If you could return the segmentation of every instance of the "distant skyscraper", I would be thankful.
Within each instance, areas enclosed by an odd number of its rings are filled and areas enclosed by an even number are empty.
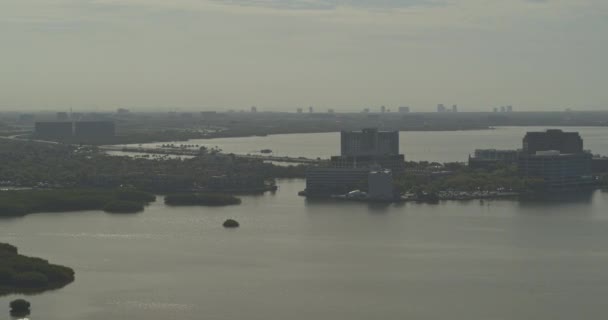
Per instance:
[[[328,109],[328,113],[334,113],[334,109],[330,109],[332,108]]]
[[[309,113],[313,113],[313,108],[311,105],[309,108]]]
[[[458,108],[456,104],[455,103],[452,107],[452,112],[458,112]]]
[[[446,110],[445,106],[443,105],[445,104],[438,104],[437,107],[437,112],[445,112]]]
[[[258,112],[257,111],[257,107],[256,106],[252,106],[251,108],[251,112],[254,113]]]
[[[498,108],[496,107],[494,107],[493,110],[493,112],[498,112]]]
[[[400,113],[409,113],[410,111],[410,110],[409,106],[400,106],[402,107],[398,107],[400,108],[398,109]]]
[[[300,114],[304,111],[303,110],[302,108],[297,108],[297,110],[296,110],[298,114]]]
[[[383,104],[380,109],[381,113],[385,113],[386,112],[386,108]]]
[[[364,108],[362,112],[365,113],[369,113],[370,111],[370,109],[368,108]]]
[[[513,111],[513,107],[511,105],[507,105],[509,106],[506,106],[506,111],[508,112],[512,112]]]
[[[500,108],[500,112],[506,112],[506,107],[505,106],[501,106]]]

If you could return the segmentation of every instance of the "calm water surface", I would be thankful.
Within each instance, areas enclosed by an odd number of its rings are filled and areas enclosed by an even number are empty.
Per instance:
[[[524,135],[528,131],[541,131],[551,128],[559,128],[565,131],[578,131],[584,140],[585,148],[591,150],[595,154],[608,155],[608,127],[500,127],[493,130],[411,132],[400,132],[400,151],[405,154],[407,160],[418,161],[428,160],[426,161],[449,162],[455,161],[462,162],[467,161],[468,155],[473,153],[475,149],[482,148],[512,149],[521,148]],[[340,133],[294,134],[274,135],[262,137],[228,138],[191,140],[187,142],[173,142],[177,144],[198,144],[202,146],[212,147],[217,146],[226,152],[239,154],[258,153],[263,149],[272,149],[275,155],[296,157],[301,156],[313,158],[327,158],[340,153]],[[153,146],[159,145],[163,143],[151,143],[144,146]]]
[[[159,201],[137,215],[113,215],[100,212],[37,214],[18,219],[0,220],[0,241],[14,243],[25,254],[40,256],[75,268],[78,280],[63,289],[28,298],[34,303],[31,319],[57,320],[160,319],[293,319],[298,320],[321,319],[506,319],[598,319],[608,313],[605,298],[608,294],[608,193],[597,192],[556,202],[473,201],[467,202],[444,202],[438,205],[414,204],[386,205],[334,202],[311,202],[295,195],[305,187],[302,180],[279,181],[279,191],[274,194],[244,197],[243,205],[223,208],[168,208]],[[235,218],[242,223],[239,230],[225,230],[220,226],[225,218]],[[7,312],[10,297],[0,297],[0,312]]]

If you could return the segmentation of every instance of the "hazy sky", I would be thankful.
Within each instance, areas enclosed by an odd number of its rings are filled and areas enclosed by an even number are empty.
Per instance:
[[[66,108],[103,110],[121,107],[139,108],[204,109],[247,108],[254,104],[261,110],[292,110],[299,106],[333,107],[337,109],[408,105],[419,111],[433,109],[437,103],[458,104],[463,110],[479,110],[509,104],[518,109],[548,110],[553,108],[608,109],[608,0],[231,0],[0,0],[0,108],[5,110]]]

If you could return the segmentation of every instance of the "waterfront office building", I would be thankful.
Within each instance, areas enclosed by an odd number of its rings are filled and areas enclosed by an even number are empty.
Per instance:
[[[77,139],[87,141],[104,140],[102,139],[110,138],[115,136],[115,126],[114,122],[110,121],[80,121],[74,123],[74,137]]]
[[[115,136],[115,124],[111,121],[80,121],[76,122],[68,121],[46,121],[44,122],[36,122],[34,134],[36,138],[40,139],[63,140],[68,140],[72,141],[75,139],[82,142],[89,142],[101,140],[113,137]]]
[[[513,164],[517,163],[520,150],[508,150],[486,149],[476,149],[473,157],[469,156],[468,163],[469,167],[476,169],[493,167],[499,164]]]
[[[405,163],[403,155],[399,154],[399,131],[382,132],[375,129],[364,129],[360,131],[341,131],[341,155],[331,157],[328,167],[313,167],[308,170],[306,176],[307,181],[306,190],[307,195],[320,195],[343,194],[356,189],[364,189],[368,184],[370,172],[385,169],[382,173],[391,172],[403,172]],[[383,175],[378,173],[378,177]]]
[[[368,179],[368,195],[369,199],[376,200],[389,200],[394,199],[394,194],[393,179],[392,174],[390,170],[385,170],[382,169],[378,170],[374,170],[369,172]]]
[[[518,158],[518,170],[521,176],[542,179],[545,183],[546,187],[550,189],[558,189],[582,187],[593,182],[591,172],[592,154],[583,150],[583,141],[578,133],[574,132],[564,132],[560,130],[548,130],[544,132],[528,132],[523,140],[523,149]]]
[[[324,167],[318,167],[314,168],[310,168],[306,174],[306,194],[309,196],[325,196],[335,194],[343,194],[356,189],[360,189],[367,184],[368,175],[370,171],[369,168],[346,168]]]
[[[338,156],[332,156],[330,159],[330,166],[338,168],[363,168],[378,167],[390,170],[397,173],[405,171],[405,160],[404,155],[400,154],[401,155],[375,156],[360,156],[356,157]]]
[[[553,129],[542,132],[528,132],[523,140],[523,153],[528,154],[534,154],[539,151],[556,150],[563,154],[574,154],[583,152],[583,141],[578,132],[564,132],[561,130]]]
[[[514,163],[517,161],[519,150],[509,150],[487,149],[476,149],[474,155],[475,158],[485,160],[493,160]]]
[[[392,170],[394,172],[400,172],[404,170],[405,159],[403,154],[399,154],[399,131],[379,131],[376,129],[364,129],[360,131],[341,131],[341,155],[331,157],[331,166],[336,167],[364,167],[379,166],[383,168]]]
[[[64,121],[46,121],[42,122],[35,122],[34,136],[39,139],[57,139],[61,140],[66,139],[70,139],[73,135],[73,127],[72,122]]]
[[[399,131],[379,131],[376,129],[364,129],[360,131],[341,131],[341,156],[351,157],[364,156],[376,156],[399,155]]]

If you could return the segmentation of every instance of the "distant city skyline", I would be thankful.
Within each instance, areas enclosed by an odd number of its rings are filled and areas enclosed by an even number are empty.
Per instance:
[[[256,106],[253,110],[251,106],[235,107],[211,107],[207,106],[179,107],[172,107],[120,106],[98,107],[84,106],[71,108],[63,107],[48,107],[44,108],[36,107],[15,108],[17,107],[4,106],[0,108],[0,112],[25,113],[63,113],[67,114],[72,113],[79,115],[83,113],[95,112],[106,113],[121,113],[117,110],[132,112],[165,112],[169,113],[174,112],[180,113],[197,112],[208,112],[261,113],[268,112],[307,113],[376,113],[380,114],[385,113],[389,114],[418,113],[438,113],[437,109],[437,105],[431,106],[406,106],[408,111],[399,109],[405,107],[400,105],[386,106],[384,113],[380,106],[371,107],[357,106],[336,107],[320,106],[314,106],[311,112],[308,107],[286,107]],[[508,110],[506,105],[500,105],[488,107],[462,106],[458,105],[457,113],[482,113],[486,112],[491,113],[525,112],[584,112],[603,111],[608,112],[608,107],[570,107],[528,108],[511,106],[512,109]],[[440,113],[454,113],[451,105],[448,109]]]
[[[396,113],[400,106],[409,106],[412,112],[433,112],[440,103],[448,107],[458,104],[458,111],[489,111],[512,104],[514,111],[608,110],[608,92],[605,87],[608,69],[604,54],[608,49],[605,32],[608,28],[608,2],[601,0],[524,0],[502,1],[463,0],[270,0],[266,1],[228,0],[89,0],[5,0],[0,3],[0,39],[3,45],[0,61],[0,111],[111,111],[121,107],[137,111],[251,110],[296,112],[296,108],[314,107],[315,112],[379,110],[382,105]]]

